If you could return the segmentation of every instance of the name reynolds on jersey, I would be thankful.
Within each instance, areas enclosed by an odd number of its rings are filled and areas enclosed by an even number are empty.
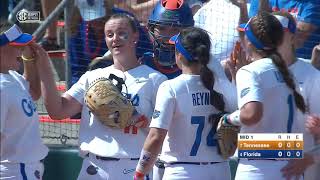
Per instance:
[[[210,105],[210,93],[208,92],[199,92],[195,93],[192,93],[192,96],[193,106],[208,105]]]

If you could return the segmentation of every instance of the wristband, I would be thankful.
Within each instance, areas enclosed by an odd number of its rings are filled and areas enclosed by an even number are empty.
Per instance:
[[[23,61],[34,61],[35,60],[34,57],[28,58],[22,55],[21,57]]]
[[[143,174],[148,174],[149,171],[152,170],[153,167],[156,161],[158,154],[154,154],[150,152],[146,151],[143,149],[142,149],[139,161],[136,168],[136,172],[139,172]]]
[[[134,180],[136,180],[140,178],[143,178],[144,176],[144,174],[137,171],[135,171]]]
[[[226,117],[226,121],[230,124],[237,126],[242,126],[242,124],[240,118],[240,110],[238,110],[234,112],[231,114],[227,116],[229,117]]]

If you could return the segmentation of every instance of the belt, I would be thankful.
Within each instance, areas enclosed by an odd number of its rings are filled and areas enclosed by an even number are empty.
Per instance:
[[[199,165],[206,165],[213,164],[222,163],[220,162],[169,162],[171,163],[166,163],[171,165],[184,164]]]
[[[108,161],[119,161],[120,159],[120,158],[106,157],[94,155],[95,156],[97,160]],[[131,160],[139,160],[139,158],[128,158]],[[89,157],[89,153],[85,156],[88,157]]]

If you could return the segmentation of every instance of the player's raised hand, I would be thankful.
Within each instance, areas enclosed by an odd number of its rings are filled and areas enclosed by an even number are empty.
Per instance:
[[[26,62],[27,61],[32,59],[33,61],[35,57],[35,53],[32,47],[30,46],[32,45],[27,45],[29,46],[25,46],[23,49],[22,56],[22,60],[23,58]]]
[[[230,59],[226,61],[226,66],[230,73],[232,79],[235,81],[236,74],[239,69],[243,66],[249,64],[249,62],[246,54],[244,50],[241,46],[241,45],[240,41],[237,41],[232,52],[230,56]]]
[[[34,43],[30,44],[30,46],[33,50],[35,52],[35,56],[37,59],[48,58],[49,58],[47,53],[46,50],[43,49],[42,46],[37,43]]]
[[[313,115],[309,115],[307,118],[305,125],[307,130],[313,135],[317,137],[320,137],[320,116]]]

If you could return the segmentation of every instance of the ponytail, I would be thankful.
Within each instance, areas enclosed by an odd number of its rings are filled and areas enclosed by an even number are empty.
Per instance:
[[[284,80],[286,84],[293,92],[294,99],[297,107],[301,112],[305,113],[307,110],[303,97],[298,93],[296,89],[296,85],[293,79],[293,77],[291,73],[288,69],[284,61],[283,59],[282,61],[281,55],[277,52],[275,51],[268,57],[271,58],[273,63],[277,68],[282,75]]]
[[[213,73],[207,66],[208,65],[203,65],[201,68],[200,73],[200,77],[203,84],[210,92],[210,104],[220,111],[224,112],[225,107],[225,103],[223,97],[224,96],[213,89],[215,80]]]

